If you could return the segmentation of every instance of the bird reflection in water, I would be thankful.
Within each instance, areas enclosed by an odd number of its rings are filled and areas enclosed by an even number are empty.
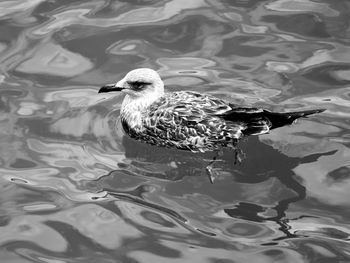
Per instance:
[[[235,153],[229,149],[224,149],[222,155],[218,161],[220,164],[219,175],[230,175],[230,177],[224,176],[219,176],[217,184],[211,185],[210,188],[202,187],[207,189],[224,187],[224,184],[230,187],[231,183],[254,185],[276,179],[292,193],[279,195],[279,199],[274,206],[266,206],[245,201],[236,203],[233,207],[224,209],[224,211],[228,216],[256,222],[273,221],[280,225],[280,230],[285,233],[285,238],[294,236],[289,231],[288,221],[286,218],[286,212],[291,204],[303,200],[306,195],[306,190],[302,183],[294,174],[293,169],[300,164],[313,162],[323,155],[330,155],[334,152],[319,154],[313,154],[302,158],[292,157],[288,157],[272,147],[260,141],[257,136],[252,136],[240,142],[238,146],[245,153],[246,157],[238,166],[234,164],[233,160]],[[148,178],[155,178],[159,180],[174,181],[188,183],[187,177],[198,177],[205,174],[205,164],[216,154],[212,152],[206,153],[195,153],[183,151],[176,149],[169,149],[150,145],[136,141],[124,135],[123,140],[127,162],[119,163],[119,167],[126,173],[133,176]],[[111,182],[104,183],[102,178],[99,186],[103,188],[112,195],[120,199],[119,193],[110,188]],[[136,195],[138,199],[142,197],[143,190],[139,189],[142,193],[128,193],[132,196]],[[274,216],[263,215],[268,211],[274,211]],[[197,191],[189,186],[192,191]],[[118,175],[121,171],[115,171]],[[205,184],[202,180],[200,183]]]

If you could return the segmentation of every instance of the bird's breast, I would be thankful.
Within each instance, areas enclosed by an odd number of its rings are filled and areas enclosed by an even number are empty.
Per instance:
[[[122,109],[121,114],[121,118],[124,123],[130,128],[128,129],[142,129],[142,115],[140,110],[136,107],[133,106],[135,105],[125,105]]]

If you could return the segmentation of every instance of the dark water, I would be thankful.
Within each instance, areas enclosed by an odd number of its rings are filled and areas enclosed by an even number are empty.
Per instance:
[[[350,262],[349,226],[350,214],[350,26],[350,0],[283,0],[269,1],[247,0],[176,0],[168,1],[136,0],[130,1],[6,0],[0,2],[0,201],[0,262],[7,262],[225,262],[297,262]],[[207,92],[235,103],[265,107],[274,110],[296,110],[310,108],[327,108],[326,112],[301,121],[294,125],[275,130],[267,135],[250,137],[239,144],[246,156],[241,165],[234,165],[234,153],[228,149],[215,165],[218,175],[214,184],[210,183],[204,169],[214,154],[197,154],[153,147],[136,142],[124,136],[118,119],[121,97],[97,94],[100,85],[118,80],[128,71],[138,67],[150,67],[159,71],[170,90],[191,90]]]

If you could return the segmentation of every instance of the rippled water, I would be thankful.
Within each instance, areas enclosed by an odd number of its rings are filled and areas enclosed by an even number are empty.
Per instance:
[[[247,0],[174,0],[170,1],[136,0],[131,1],[5,0],[0,2],[0,185],[1,189],[0,226],[0,262],[258,262],[350,262],[349,234],[350,201],[350,44],[350,2],[346,0],[281,0],[269,1]],[[209,93],[239,104],[259,106],[275,110],[294,110],[326,107],[326,112],[301,121],[294,125],[277,129],[267,135],[251,137],[239,143],[246,156],[241,165],[234,165],[234,153],[228,149],[215,165],[218,175],[214,184],[210,183],[204,169],[214,154],[197,154],[155,147],[136,142],[123,135],[118,117],[122,97],[96,94],[101,85],[118,80],[128,71],[138,67],[150,67],[159,71],[169,90],[192,90]]]

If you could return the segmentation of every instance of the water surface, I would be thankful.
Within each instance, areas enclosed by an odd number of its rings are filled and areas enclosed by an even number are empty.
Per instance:
[[[187,0],[157,1],[147,0],[107,1],[4,0],[0,4],[0,200],[0,262],[257,262],[350,262],[349,229],[350,211],[350,132],[350,53],[349,0],[278,0],[272,1],[243,0],[237,1]],[[240,165],[234,164],[235,153],[228,149],[215,165],[217,176],[214,185],[209,182],[205,168],[215,154],[197,154],[145,145],[124,136],[118,117],[123,95],[96,94],[101,85],[119,80],[127,71],[138,67],[150,67],[159,71],[169,91],[190,90],[208,93],[235,103],[281,111],[326,108],[326,112],[300,121],[293,125],[274,130],[270,134],[244,139],[239,146],[246,155]]]

